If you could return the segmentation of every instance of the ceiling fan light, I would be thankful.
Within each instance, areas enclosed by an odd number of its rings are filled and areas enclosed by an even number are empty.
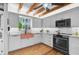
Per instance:
[[[47,8],[49,4],[48,3],[44,3],[46,4],[43,4],[43,7]]]
[[[44,3],[40,4],[47,10],[47,9],[51,9],[52,5],[51,3]]]

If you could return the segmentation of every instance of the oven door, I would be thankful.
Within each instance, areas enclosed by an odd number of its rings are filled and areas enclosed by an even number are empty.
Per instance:
[[[68,44],[68,38],[59,37],[55,37],[53,40],[54,46],[55,47],[65,51],[68,50],[68,46],[69,42]]]

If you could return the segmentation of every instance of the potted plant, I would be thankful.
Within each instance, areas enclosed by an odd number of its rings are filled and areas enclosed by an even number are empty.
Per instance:
[[[18,27],[20,31],[22,28],[22,23],[20,22],[18,22]]]

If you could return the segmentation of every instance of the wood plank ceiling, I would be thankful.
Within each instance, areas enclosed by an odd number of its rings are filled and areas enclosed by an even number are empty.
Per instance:
[[[28,14],[31,12],[33,12],[33,9],[35,11],[33,15],[34,16],[39,14],[40,17],[45,15],[49,13],[59,9],[65,6],[71,4],[69,3],[50,3],[52,4],[51,9],[48,10],[41,5],[41,3],[34,3],[27,9],[29,10],[25,13]],[[20,3],[18,8],[19,8],[20,11],[23,6],[23,3]]]

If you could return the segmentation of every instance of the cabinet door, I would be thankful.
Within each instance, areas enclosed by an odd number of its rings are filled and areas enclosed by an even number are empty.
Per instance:
[[[22,38],[20,43],[21,45],[20,44],[21,47],[22,48],[27,47],[32,45],[40,43],[40,35],[36,34],[37,35],[33,34],[35,35],[31,38],[30,38],[26,39],[28,38],[23,39]]]
[[[44,34],[43,37],[42,41],[43,40],[42,42],[47,45],[51,47],[53,47],[53,36],[48,34]]]
[[[46,18],[48,19],[44,19],[43,22],[43,27],[46,28],[50,28],[51,24],[50,19]]]
[[[71,23],[72,27],[79,27],[79,8],[75,8],[74,10],[73,8],[70,14],[71,19]]]
[[[50,25],[51,23],[50,27],[52,28],[55,28],[57,26],[55,26],[57,18],[56,16],[52,16],[48,19],[50,19]]]
[[[33,18],[32,23],[32,28],[41,28],[41,19],[37,19]]]
[[[75,17],[75,15],[71,17],[71,26],[74,27],[79,27],[79,15],[77,13]]]
[[[53,47],[53,35],[50,35],[49,33],[48,45],[51,47]]]
[[[76,38],[70,37],[69,42],[69,54],[72,55],[77,55],[78,54],[79,56],[79,38]]]
[[[11,36],[9,39],[9,51],[11,51],[21,48],[21,41],[20,36]]]

